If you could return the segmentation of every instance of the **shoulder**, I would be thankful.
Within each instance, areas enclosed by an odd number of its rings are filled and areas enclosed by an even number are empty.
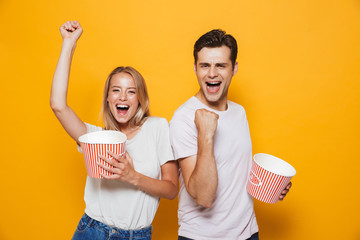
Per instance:
[[[142,127],[145,130],[142,130],[150,134],[154,134],[157,135],[163,132],[168,132],[169,130],[169,125],[168,121],[164,118],[151,116],[152,117],[148,117]]]
[[[230,109],[231,112],[235,112],[241,114],[245,114],[246,116],[246,113],[245,108],[241,105],[237,103],[230,101],[228,101],[228,105]]]
[[[192,122],[194,120],[195,112],[198,108],[201,108],[198,105],[197,99],[194,97],[192,97],[189,99],[183,104],[175,111],[173,116],[170,122],[170,126],[173,123],[177,121],[190,121]]]
[[[196,110],[203,107],[198,99],[194,97],[192,97],[182,105],[175,111],[173,116],[170,122],[170,137],[176,141],[177,137],[179,140],[182,136],[186,139],[192,139],[194,136],[196,139],[197,131],[196,126],[194,121],[195,117],[195,114]]]
[[[152,127],[157,127],[155,126],[161,127],[168,126],[168,122],[165,118],[152,116],[150,117],[148,117],[148,118],[144,124],[146,124]]]
[[[232,101],[228,100],[228,105],[234,109],[238,110],[245,111],[244,107],[241,105]]]

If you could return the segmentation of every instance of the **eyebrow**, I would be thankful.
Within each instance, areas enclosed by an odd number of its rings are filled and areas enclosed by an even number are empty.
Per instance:
[[[215,66],[221,65],[226,66],[230,64],[226,62],[218,62],[214,64],[216,65]],[[211,65],[211,63],[205,62],[200,62],[197,64],[202,65]]]
[[[116,86],[112,86],[109,88],[120,88],[122,87],[118,86],[114,85]],[[128,87],[130,88],[126,88],[129,89],[136,89],[136,87]]]

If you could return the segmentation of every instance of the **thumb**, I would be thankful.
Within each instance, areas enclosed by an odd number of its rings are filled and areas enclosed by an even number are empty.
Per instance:
[[[133,163],[132,159],[127,151],[125,153],[125,158],[129,161],[130,165],[134,166],[133,165]]]

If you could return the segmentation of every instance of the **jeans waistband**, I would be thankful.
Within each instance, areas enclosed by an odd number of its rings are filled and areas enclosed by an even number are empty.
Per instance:
[[[112,235],[115,235],[123,237],[128,237],[132,238],[133,237],[145,237],[151,235],[152,231],[152,227],[151,225],[148,227],[140,229],[132,230],[127,230],[109,226],[105,224],[90,217],[85,213],[84,215],[87,220],[89,223],[89,225],[91,225],[102,231],[108,232]]]

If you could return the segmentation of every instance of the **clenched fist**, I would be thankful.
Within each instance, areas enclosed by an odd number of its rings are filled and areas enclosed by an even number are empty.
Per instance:
[[[67,21],[67,22],[63,24],[60,28],[60,32],[63,39],[71,39],[75,41],[76,42],[80,37],[83,31],[82,27],[81,26],[78,21]]]
[[[197,109],[195,113],[195,124],[197,128],[198,132],[198,135],[203,134],[209,137],[213,137],[215,134],[217,127],[217,123],[219,116],[219,115],[211,111],[209,111],[205,109]]]

